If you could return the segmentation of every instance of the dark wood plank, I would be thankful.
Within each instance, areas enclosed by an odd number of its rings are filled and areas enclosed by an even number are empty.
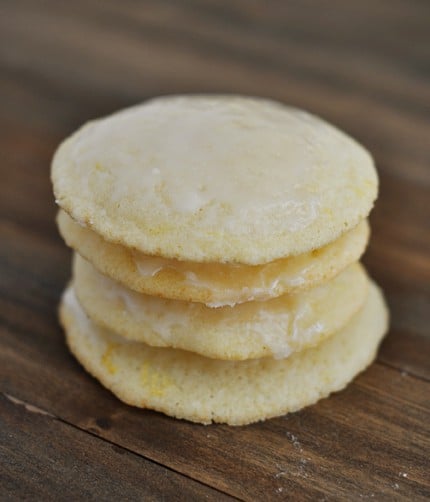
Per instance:
[[[0,3],[0,92],[3,96],[0,121],[0,390],[49,412],[52,416],[29,413],[24,407],[1,401],[4,429],[14,435],[16,449],[8,435],[3,442],[15,464],[8,471],[8,487],[20,480],[21,497],[54,496],[55,487],[65,488],[49,469],[49,456],[55,457],[67,481],[76,465],[83,469],[82,445],[93,445],[90,458],[104,460],[69,486],[71,496],[91,498],[109,485],[96,476],[111,469],[115,480],[128,479],[122,459],[134,466],[142,464],[149,477],[148,497],[161,497],[155,476],[172,478],[167,487],[185,487],[187,498],[202,498],[191,477],[244,499],[272,499],[423,500],[429,498],[430,447],[428,438],[430,379],[430,172],[429,168],[430,104],[429,66],[430,46],[430,3],[418,0],[391,0],[352,2],[334,0],[319,7],[312,1],[258,2],[211,0],[148,0],[55,2],[51,0],[5,0]],[[381,194],[371,219],[373,234],[364,262],[386,292],[393,325],[375,364],[345,391],[297,414],[240,429],[221,426],[201,427],[122,405],[86,374],[67,352],[56,318],[56,304],[69,274],[69,254],[56,234],[49,174],[50,157],[60,140],[84,121],[158,94],[201,91],[234,92],[271,96],[321,114],[363,142],[375,156],[381,176]],[[71,439],[73,464],[59,442],[35,443],[34,437],[47,438],[51,427],[56,438]],[[37,472],[36,458],[48,473],[49,487],[37,484],[33,474]],[[113,454],[106,460],[114,444],[128,451],[123,455]],[[185,480],[168,469],[186,474]]]
[[[414,375],[430,381],[430,364],[429,360],[430,348],[430,337],[408,332],[404,330],[399,330],[393,329],[383,343],[378,356],[378,361],[397,369],[401,368],[402,375],[409,374]]]
[[[30,404],[22,402],[13,397],[0,394],[0,451],[1,477],[0,496],[2,500],[85,500],[89,501],[112,500],[149,500],[153,501],[166,500],[232,500],[225,495],[151,462],[116,445],[102,440],[90,434],[84,434],[79,430],[61,421],[44,411]]]

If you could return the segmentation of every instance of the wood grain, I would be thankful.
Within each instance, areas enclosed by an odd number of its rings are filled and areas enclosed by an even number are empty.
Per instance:
[[[430,496],[430,185],[430,71],[430,3],[418,0],[383,0],[376,2],[257,1],[191,0],[104,1],[2,0],[0,4],[0,153],[0,435],[0,499],[74,499],[221,500],[229,495],[244,500],[428,500]],[[49,173],[50,158],[60,140],[83,122],[157,94],[200,91],[231,92],[269,96],[317,112],[358,138],[374,154],[381,177],[381,194],[371,218],[372,240],[364,262],[386,292],[392,315],[391,328],[375,364],[344,391],[301,412],[244,428],[198,426],[123,405],[88,376],[67,352],[56,316],[57,301],[70,273],[70,254],[56,233]]]
[[[109,500],[150,500],[155,501],[165,498],[169,500],[230,500],[232,499],[197,482],[190,480],[107,441],[102,441],[90,434],[84,434],[77,428],[64,423],[45,411],[11,397],[2,395],[0,399],[2,411],[0,418],[0,458],[2,462],[2,491],[11,494],[19,494],[21,500],[86,500],[90,501]]]

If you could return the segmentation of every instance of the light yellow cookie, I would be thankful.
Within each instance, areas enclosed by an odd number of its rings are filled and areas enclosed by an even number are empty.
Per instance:
[[[178,348],[191,351],[210,358],[240,360],[269,356],[284,358],[295,352],[314,345],[343,328],[364,303],[367,293],[368,281],[363,268],[358,264],[353,264],[331,281],[313,289],[294,295],[286,295],[264,302],[248,302],[234,307],[210,308],[203,304],[161,299],[131,291],[103,275],[81,257],[76,255],[74,265],[74,289],[81,305],[94,322],[131,340],[140,341],[152,346]]]
[[[240,425],[292,412],[311,404],[333,392],[343,388],[374,359],[380,340],[387,329],[387,313],[381,293],[372,284],[365,306],[352,320],[348,326],[316,347],[295,353],[287,359],[277,360],[266,358],[238,362],[213,360],[188,352],[175,349],[153,348],[141,343],[128,341],[93,324],[85,314],[71,289],[65,293],[60,310],[61,321],[66,331],[67,342],[71,350],[84,367],[124,402],[140,407],[154,409],[175,417],[203,423],[217,422]]]
[[[270,100],[235,96],[177,96],[158,98],[88,124],[76,132],[59,147],[53,160],[52,177],[57,203],[75,219],[95,231],[106,240],[133,248],[145,254],[198,262],[230,262],[254,265],[267,263],[284,257],[306,253],[326,245],[354,227],[369,214],[377,194],[377,176],[371,156],[364,148],[344,133],[315,116]]]
[[[201,302],[211,306],[224,306],[254,300],[264,300],[311,287],[330,279],[350,264],[358,260],[364,251],[368,240],[369,230],[368,223],[364,221],[336,241],[316,251],[258,266],[187,262],[150,257],[132,251],[125,247],[104,241],[98,234],[77,224],[64,212],[60,212],[57,219],[60,231],[67,244],[72,247],[93,264],[103,273],[132,289],[141,293],[186,301]]]

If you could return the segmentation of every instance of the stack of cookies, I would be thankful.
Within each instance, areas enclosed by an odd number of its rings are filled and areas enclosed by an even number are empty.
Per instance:
[[[87,370],[124,402],[200,423],[221,422],[236,426],[295,411],[333,392],[341,389],[372,361],[387,326],[387,313],[381,293],[358,262],[366,247],[369,235],[367,217],[377,196],[377,176],[372,159],[365,149],[345,134],[313,115],[269,100],[234,96],[178,96],[158,98],[86,125],[61,144],[53,160],[52,174],[55,196],[59,206],[58,225],[65,242],[75,250],[72,281],[62,297],[60,316],[70,350]]]

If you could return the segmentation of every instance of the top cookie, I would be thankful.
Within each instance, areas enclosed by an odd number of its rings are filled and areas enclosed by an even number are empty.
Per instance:
[[[372,158],[364,148],[344,133],[317,117],[270,100],[246,97],[209,95],[161,97],[87,124],[62,143],[54,157],[52,168],[54,191],[58,204],[78,222],[91,228],[107,240],[134,248],[144,253],[183,260],[218,262],[235,262],[252,265],[266,263],[279,258],[311,251],[336,239],[368,215],[377,195],[378,181]]]

